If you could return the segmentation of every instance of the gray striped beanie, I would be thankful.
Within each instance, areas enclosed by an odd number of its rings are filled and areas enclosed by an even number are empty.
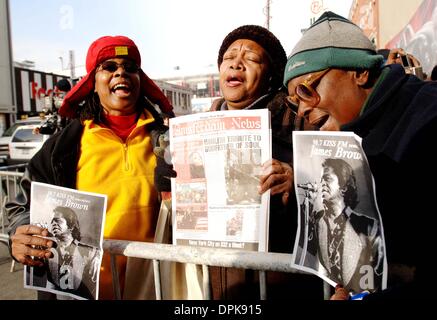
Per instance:
[[[383,60],[383,56],[377,54],[374,44],[368,39],[360,28],[347,19],[332,12],[327,11],[305,32],[290,54],[287,63],[284,73],[284,85],[287,87],[288,82],[292,79],[305,74],[322,70],[329,68],[352,69],[371,69],[381,66]]]

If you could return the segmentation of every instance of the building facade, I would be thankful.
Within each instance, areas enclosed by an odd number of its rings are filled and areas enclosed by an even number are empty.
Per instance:
[[[349,19],[361,27],[366,34],[375,44],[379,48],[402,48],[416,57],[421,63],[424,72],[429,75],[434,66],[437,65],[437,0],[354,0],[350,12]]]
[[[61,75],[17,67],[14,67],[16,95],[16,113],[18,119],[27,116],[34,116],[46,111],[51,108],[51,104],[47,105],[45,97],[51,96],[55,85],[60,79],[68,79],[65,75]]]
[[[50,107],[47,103],[46,96],[51,96],[55,85],[60,79],[70,79],[64,75],[49,73],[18,67],[14,67],[16,96],[16,111],[17,119],[29,116],[34,116],[47,111]],[[191,89],[157,80],[153,80],[160,87],[173,106],[176,115],[191,114],[191,103],[192,93]]]
[[[163,92],[172,105],[173,106],[173,110],[176,116],[184,115],[192,113],[192,106],[191,102],[193,94],[193,91],[189,87],[171,83],[165,81],[159,80],[153,80],[160,88]]]
[[[16,112],[14,94],[14,79],[12,59],[11,38],[9,19],[9,5],[7,0],[0,0],[0,136],[11,123],[11,116]]]
[[[354,0],[350,10],[349,19],[359,26],[378,48],[385,48],[385,46],[398,32],[404,28],[422,2],[422,0]]]
[[[219,84],[219,73],[206,73],[204,74],[200,74],[187,76],[183,76],[164,78],[160,78],[159,80],[189,88],[193,94],[193,98],[206,98],[219,97],[221,96]]]

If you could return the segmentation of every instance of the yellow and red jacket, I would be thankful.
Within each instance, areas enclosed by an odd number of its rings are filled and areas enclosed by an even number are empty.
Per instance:
[[[148,112],[140,117],[135,128],[129,135],[125,142],[111,130],[103,126],[96,124],[91,120],[85,120],[80,147],[80,157],[78,162],[76,188],[82,191],[107,194],[108,199],[104,230],[104,239],[113,239],[137,241],[153,241],[156,223],[159,210],[158,194],[154,187],[154,169],[156,165],[156,157],[153,153],[150,133],[144,128],[154,120],[152,115]],[[104,254],[100,275],[100,285],[99,296],[103,299],[112,297],[112,279],[109,255]],[[117,262],[121,285],[123,289],[126,259],[118,256]]]

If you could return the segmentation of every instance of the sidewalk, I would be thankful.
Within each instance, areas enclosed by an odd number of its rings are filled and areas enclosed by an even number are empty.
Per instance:
[[[10,273],[11,261],[12,261],[9,255],[7,247],[2,243],[0,243],[0,300],[36,300],[37,296],[35,290],[24,289],[23,284],[23,265],[16,263],[15,265],[14,272]]]

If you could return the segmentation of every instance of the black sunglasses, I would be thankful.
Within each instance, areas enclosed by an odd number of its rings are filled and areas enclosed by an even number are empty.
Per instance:
[[[124,70],[129,73],[134,73],[138,72],[140,68],[137,66],[135,62],[129,61],[124,62],[120,63],[120,64],[114,61],[106,61],[100,64],[100,69],[111,73],[116,71],[119,67],[123,67]]]

